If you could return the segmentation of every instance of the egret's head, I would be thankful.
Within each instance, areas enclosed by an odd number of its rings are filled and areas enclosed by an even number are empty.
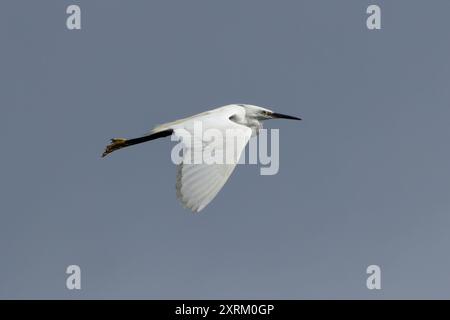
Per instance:
[[[285,119],[302,120],[301,118],[297,117],[274,112],[274,111],[264,108],[252,105],[244,104],[240,104],[239,106],[245,107],[246,111],[246,116],[250,118],[252,118],[262,121],[260,120],[277,119]]]

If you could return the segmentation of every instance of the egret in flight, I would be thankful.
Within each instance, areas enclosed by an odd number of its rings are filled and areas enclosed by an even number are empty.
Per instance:
[[[194,136],[193,143],[183,143],[183,157],[181,163],[177,167],[176,188],[177,196],[184,206],[190,209],[194,212],[198,212],[205,208],[215,197],[227,181],[236,166],[236,162],[232,163],[194,163],[186,158],[197,151],[193,149],[198,148],[203,152],[209,144],[200,137],[195,137],[194,132],[195,123],[201,123],[204,131],[211,129],[224,133],[225,139],[229,136],[224,132],[228,131],[237,132],[242,142],[237,146],[236,155],[240,156],[251,136],[257,136],[262,126],[262,121],[277,118],[300,120],[302,118],[277,113],[265,108],[247,104],[232,104],[198,114],[193,116],[157,126],[148,134],[138,138],[128,139],[119,138],[111,139],[111,143],[107,146],[102,156],[103,157],[117,150],[127,147],[156,139],[173,135],[179,140],[183,140],[187,134]],[[215,151],[225,151],[226,140],[225,145],[217,146]]]

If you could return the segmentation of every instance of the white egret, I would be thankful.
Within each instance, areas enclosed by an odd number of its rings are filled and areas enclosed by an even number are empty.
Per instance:
[[[201,123],[204,131],[214,129],[224,133],[226,139],[225,131],[230,130],[239,133],[242,142],[235,151],[238,159],[251,136],[257,135],[262,126],[262,120],[278,118],[301,120],[300,118],[277,113],[265,108],[246,104],[232,104],[198,114],[193,116],[157,126],[147,135],[132,139],[113,138],[102,155],[102,158],[114,151],[137,144],[172,135],[180,139],[189,134],[193,135],[195,123]],[[201,137],[194,137],[194,145],[183,143],[183,161],[178,165],[177,170],[176,186],[177,196],[184,206],[195,212],[199,212],[213,200],[226,182],[236,166],[236,162],[232,163],[193,163],[185,158],[193,153],[198,146],[200,151],[204,151],[208,143]],[[224,150],[224,145],[216,147]]]

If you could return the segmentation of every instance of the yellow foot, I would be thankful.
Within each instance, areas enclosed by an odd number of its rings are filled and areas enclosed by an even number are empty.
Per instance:
[[[122,148],[126,146],[125,142],[128,140],[120,138],[114,138],[116,139],[111,139],[111,142],[106,148],[102,155],[102,157],[104,157],[110,153],[117,150]]]

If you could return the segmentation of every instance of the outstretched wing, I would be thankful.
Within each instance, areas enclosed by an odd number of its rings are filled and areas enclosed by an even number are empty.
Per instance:
[[[197,118],[196,121],[201,121],[204,135],[198,137],[193,135],[193,126],[189,125],[174,130],[174,135],[184,140],[191,138],[191,143],[187,143],[183,142],[183,158],[182,163],[178,165],[176,186],[177,196],[184,206],[190,209],[194,212],[199,212],[212,201],[227,181],[234,169],[243,151],[251,136],[251,129],[245,126],[236,123],[228,119],[233,115],[226,111],[218,118],[216,114],[214,117],[207,115]],[[223,134],[223,143],[215,143],[211,148],[211,140],[205,138],[209,129],[213,129]],[[216,160],[221,157],[214,158],[217,154],[223,155],[222,162]],[[200,164],[197,160],[196,156],[202,156],[197,158],[201,160]],[[210,152],[212,147],[215,152]],[[232,155],[227,159],[227,154]],[[232,137],[233,142],[229,141]]]

